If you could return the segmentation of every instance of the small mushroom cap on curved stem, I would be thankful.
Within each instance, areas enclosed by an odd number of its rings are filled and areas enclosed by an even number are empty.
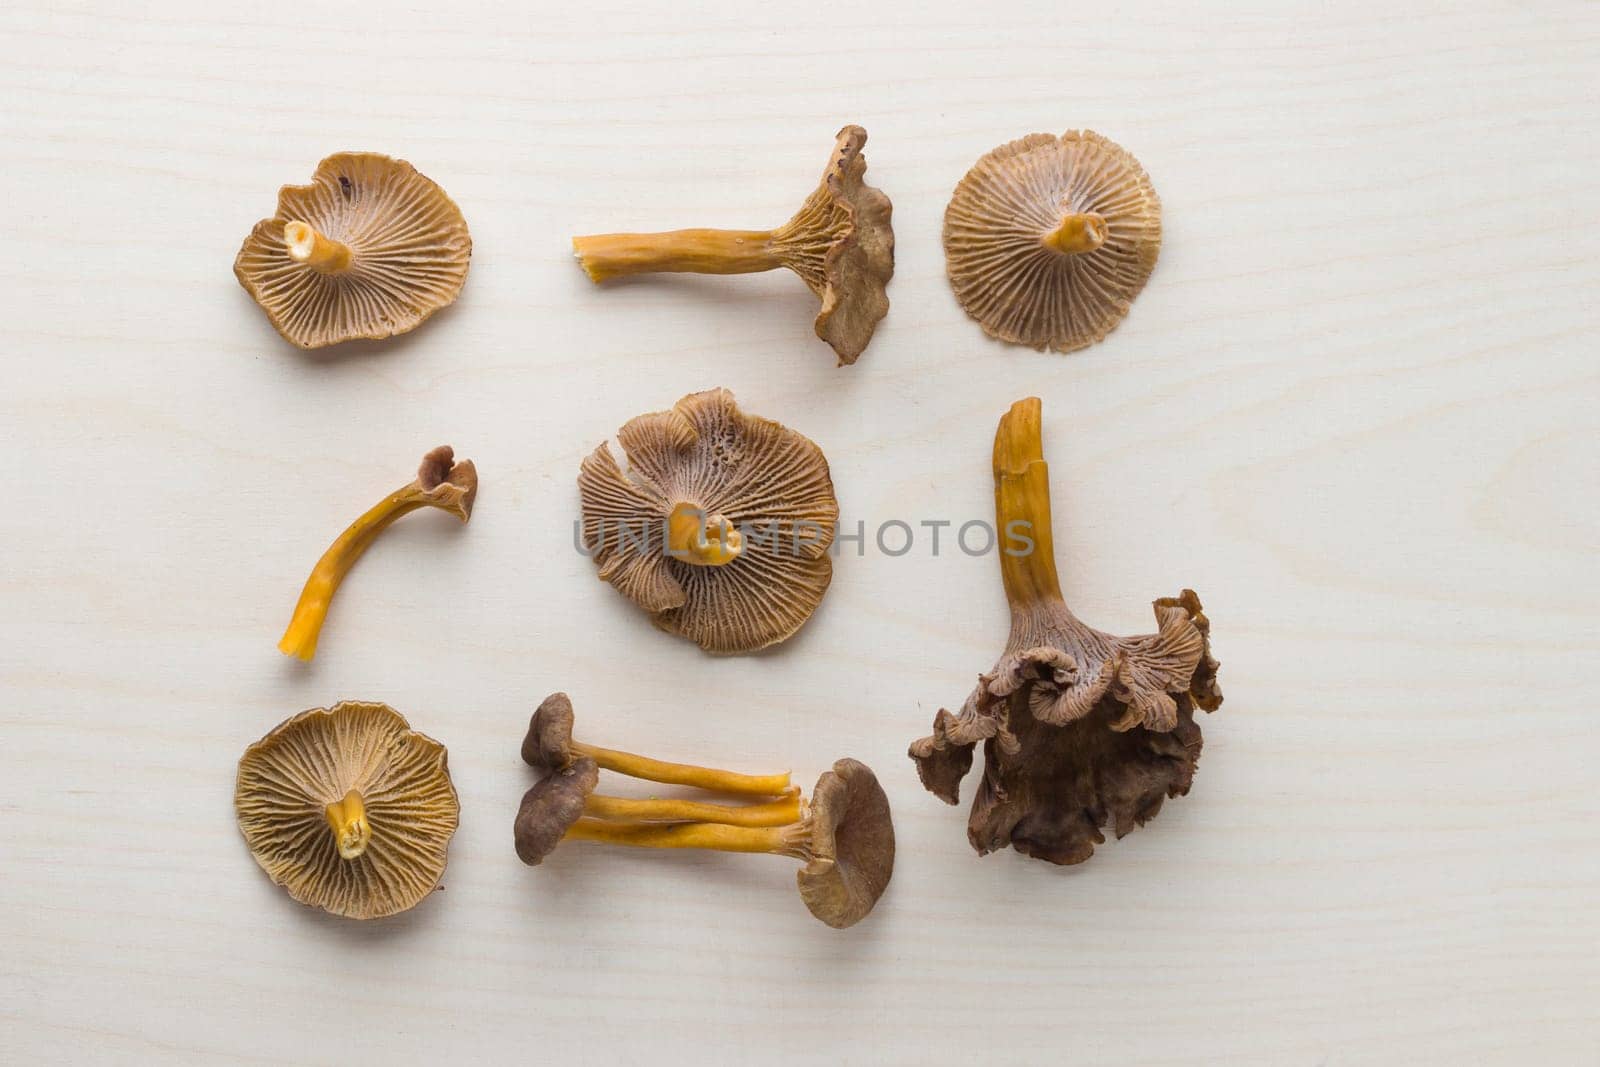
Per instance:
[[[570,698],[563,692],[556,692],[547,697],[533,713],[521,749],[521,757],[529,766],[548,771],[564,771],[573,764],[575,757],[572,747],[572,736],[575,717]]]
[[[241,247],[234,266],[236,276],[286,341],[310,350],[352,339],[381,339],[410,331],[457,298],[469,268],[472,244],[462,212],[442,189],[407,162],[376,153],[344,152],[327,157],[318,166],[309,185],[282,187],[275,215],[258,223]]]
[[[470,460],[455,461],[452,446],[444,445],[428,451],[418,467],[417,484],[426,496],[429,504],[451,512],[464,522],[469,520],[479,486],[475,464]]]
[[[1070,131],[1063,135],[1035,134],[1001,146],[982,157],[957,186],[946,212],[943,237],[949,278],[959,302],[989,335],[1005,341],[1064,352],[1082,349],[1102,339],[1124,318],[1155,267],[1161,244],[1160,202],[1140,162],[1119,145],[1091,131]]]
[[[583,815],[586,800],[597,788],[599,769],[594,759],[579,757],[563,770],[553,771],[527,791],[520,805],[514,824],[514,837],[517,854],[526,865],[537,865],[558,846],[567,832]]]
[[[459,803],[449,776],[445,747],[412,729],[398,712],[380,703],[343,702],[330,709],[311,709],[285,721],[247,749],[239,763],[234,800],[239,827],[257,863],[298,902],[356,919],[384,917],[412,908],[436,888],[445,867],[448,844],[458,825]],[[362,848],[342,857],[334,813],[358,809],[363,826]]]
[[[809,860],[796,876],[800,894],[810,911],[821,921],[834,928],[847,928],[866,917],[891,880],[895,854],[895,839],[888,799],[872,770],[854,759],[841,759],[819,778],[811,798]]]

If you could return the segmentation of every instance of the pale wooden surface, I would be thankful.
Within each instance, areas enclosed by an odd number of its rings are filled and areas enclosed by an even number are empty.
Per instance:
[[[1600,8],[1503,3],[1074,7],[890,3],[780,12],[761,5],[424,5],[377,19],[369,5],[49,4],[26,0],[0,11],[5,268],[0,295],[0,429],[11,466],[1,524],[0,1047],[7,1062],[190,1061],[288,1063],[913,1062],[1125,1064],[1594,1063],[1597,1035],[1596,568],[1600,529],[1596,411]],[[846,523],[987,516],[989,439],[1012,399],[1042,394],[1068,595],[1087,618],[1116,631],[1147,628],[1149,599],[1193,585],[1212,614],[1224,689],[1193,794],[1074,870],[968,851],[963,816],[921,791],[903,751],[998,653],[1006,623],[993,560],[847,554],[819,615],[779,654],[717,661],[655,631],[570,548],[578,459],[629,417],[716,383],[818,440],[832,461]],[[875,765],[895,805],[901,862],[880,911],[844,935],[814,923],[796,897],[787,860],[620,855],[577,845],[537,871],[515,861],[509,821],[530,776],[515,755],[526,712],[551,689],[566,688],[599,741],[757,770],[790,764],[806,781],[844,753]],[[345,697],[388,700],[447,745],[464,809],[444,892],[398,922],[360,927],[296,907],[249,860],[230,813],[234,763],[243,747],[290,713]],[[1151,285],[1107,344],[1067,358],[990,344],[957,308],[944,281],[938,228],[949,190],[978,154],[1014,136],[1084,125],[1136,151],[1166,203],[1166,247]],[[326,152],[382,149],[413,161],[464,206],[477,252],[461,303],[401,342],[307,357],[282,345],[230,274],[239,240]],[[794,278],[674,279],[595,291],[568,258],[568,234],[611,229],[775,225],[810,188],[837,126],[866,125],[871,180],[893,196],[900,257],[891,314],[858,367],[835,371]],[[309,670],[273,650],[305,571],[335,532],[443,441],[478,461],[485,489],[469,529],[426,515],[397,525],[348,582]]]

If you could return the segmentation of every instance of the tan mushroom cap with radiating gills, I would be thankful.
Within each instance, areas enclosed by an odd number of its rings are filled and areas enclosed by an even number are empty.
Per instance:
[[[980,159],[957,186],[945,215],[944,240],[949,278],[962,308],[991,336],[1010,342],[1069,353],[1102,340],[1125,316],[1154,269],[1161,245],[1160,202],[1144,169],[1125,149],[1092,131],[1070,131],[1062,136],[1035,134],[998,147]]]
[[[633,418],[617,435],[630,466],[626,473],[605,443],[583,461],[579,475],[584,543],[602,578],[647,611],[658,627],[694,641],[707,651],[726,654],[752,652],[788,639],[813,615],[832,579],[832,564],[828,549],[834,539],[839,507],[824,454],[812,441],[776,422],[742,413],[728,390],[716,389],[684,397],[670,410]]]
[[[446,750],[440,743],[411,729],[401,714],[380,703],[343,702],[330,709],[313,709],[290,718],[247,749],[239,764],[234,803],[240,828],[257,863],[296,900],[341,916],[364,919],[393,915],[413,907],[437,887],[445,867],[448,844],[458,825],[459,803],[448,772]]]
[[[527,791],[520,805],[514,824],[514,843],[519,858],[528,865],[537,865],[560,844],[567,832],[583,815],[587,798],[597,789],[599,770],[596,760],[580,756],[564,770],[553,771]]]
[[[376,153],[339,153],[321,161],[309,185],[281,187],[276,215],[257,224],[242,246],[235,263],[235,274],[285,340],[308,350],[353,339],[381,339],[410,331],[456,299],[467,274],[473,245],[460,209],[441,188],[407,162]]]
[[[892,878],[895,854],[895,839],[888,799],[872,770],[854,759],[841,759],[819,778],[811,798],[809,862],[796,874],[800,895],[813,915],[831,927],[846,928],[863,919],[872,909]]]

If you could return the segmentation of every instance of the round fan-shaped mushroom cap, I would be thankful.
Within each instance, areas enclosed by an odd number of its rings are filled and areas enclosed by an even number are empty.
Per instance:
[[[579,476],[584,542],[602,577],[648,612],[660,628],[689,638],[711,653],[752,652],[789,638],[813,614],[832,580],[830,552],[839,510],[825,456],[812,441],[776,422],[742,413],[728,390],[716,389],[684,397],[669,411],[643,415],[628,422],[617,435],[631,467],[626,474],[605,443],[583,461]],[[671,544],[671,526],[685,512],[700,516],[702,558],[694,559]]]
[[[585,802],[597,787],[599,769],[595,759],[580,757],[564,770],[551,773],[536,784],[524,795],[514,823],[515,848],[520,859],[527,865],[537,865],[558,846],[569,829],[583,815]]]
[[[235,263],[235,274],[285,340],[309,350],[357,338],[376,340],[407,332],[456,299],[467,274],[472,245],[467,225],[458,207],[439,186],[418,172],[410,163],[375,153],[339,153],[321,161],[310,185],[282,187],[275,216],[258,223],[243,243]]]
[[[1069,353],[1102,340],[1124,317],[1154,268],[1161,244],[1160,202],[1141,164],[1122,147],[1091,131],[1070,131],[1062,136],[1035,134],[998,147],[980,159],[957,186],[945,215],[944,236],[948,274],[959,302],[989,335],[1010,342]]]
[[[445,867],[448,844],[458,825],[459,803],[449,776],[445,747],[412,729],[399,713],[380,703],[343,702],[330,709],[313,709],[292,717],[247,749],[239,764],[234,803],[240,828],[257,863],[296,900],[342,916],[363,919],[393,915],[413,907],[436,888]]]
[[[545,771],[561,771],[570,767],[575,759],[572,744],[574,711],[568,695],[559,691],[547,697],[533,713],[521,749],[522,759],[531,766]]]
[[[818,779],[811,801],[811,860],[796,874],[800,894],[810,911],[823,922],[835,928],[847,928],[866,916],[883,893],[893,873],[895,840],[888,799],[871,769],[854,759],[841,759]]]

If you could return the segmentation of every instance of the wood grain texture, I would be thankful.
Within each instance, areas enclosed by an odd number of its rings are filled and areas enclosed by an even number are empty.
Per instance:
[[[14,460],[9,506],[0,511],[0,1046],[14,1063],[1059,1062],[1121,1064],[1591,1063],[1600,1033],[1600,801],[1589,678],[1600,670],[1599,329],[1600,11],[1587,4],[1151,4],[1086,13],[1057,3],[821,5],[467,4],[407,8],[23,2],[0,9],[0,239],[0,440]],[[1151,599],[1193,585],[1211,614],[1227,704],[1210,718],[1194,793],[1078,868],[969,852],[964,816],[922,792],[904,750],[1000,651],[1007,620],[995,562],[926,542],[899,558],[845,541],[830,593],[801,634],[773,655],[715,660],[653,628],[572,549],[578,462],[628,418],[716,384],[817,441],[830,459],[845,525],[987,517],[994,422],[1021,395],[1042,395],[1065,592],[1085,620],[1116,633],[1145,627]],[[845,934],[822,928],[800,904],[789,864],[769,857],[632,855],[577,845],[530,871],[512,854],[511,817],[531,778],[516,749],[533,704],[563,687],[594,742],[808,780],[843,755],[875,767],[896,813],[899,869],[876,913]],[[255,868],[232,820],[234,765],[245,746],[287,715],[342,699],[384,700],[445,744],[463,808],[442,893],[395,922],[356,926],[299,907]],[[1164,249],[1149,286],[1108,342],[1069,357],[999,345],[967,321],[945,282],[939,227],[951,187],[984,151],[1027,132],[1098,129],[1138,155],[1164,202]],[[342,148],[410,159],[461,204],[475,239],[472,272],[458,303],[406,338],[307,356],[282,343],[230,273],[235,250],[278,192]],[[815,302],[793,277],[661,278],[595,289],[569,257],[571,233],[780,224],[814,185],[816,164],[844,122],[866,126],[870,180],[894,198],[898,259],[890,313],[858,365],[842,370],[812,332]],[[470,528],[438,515],[398,523],[344,584],[313,664],[285,661],[273,647],[309,565],[355,512],[408,476],[418,451],[447,440],[479,465],[484,487]]]

